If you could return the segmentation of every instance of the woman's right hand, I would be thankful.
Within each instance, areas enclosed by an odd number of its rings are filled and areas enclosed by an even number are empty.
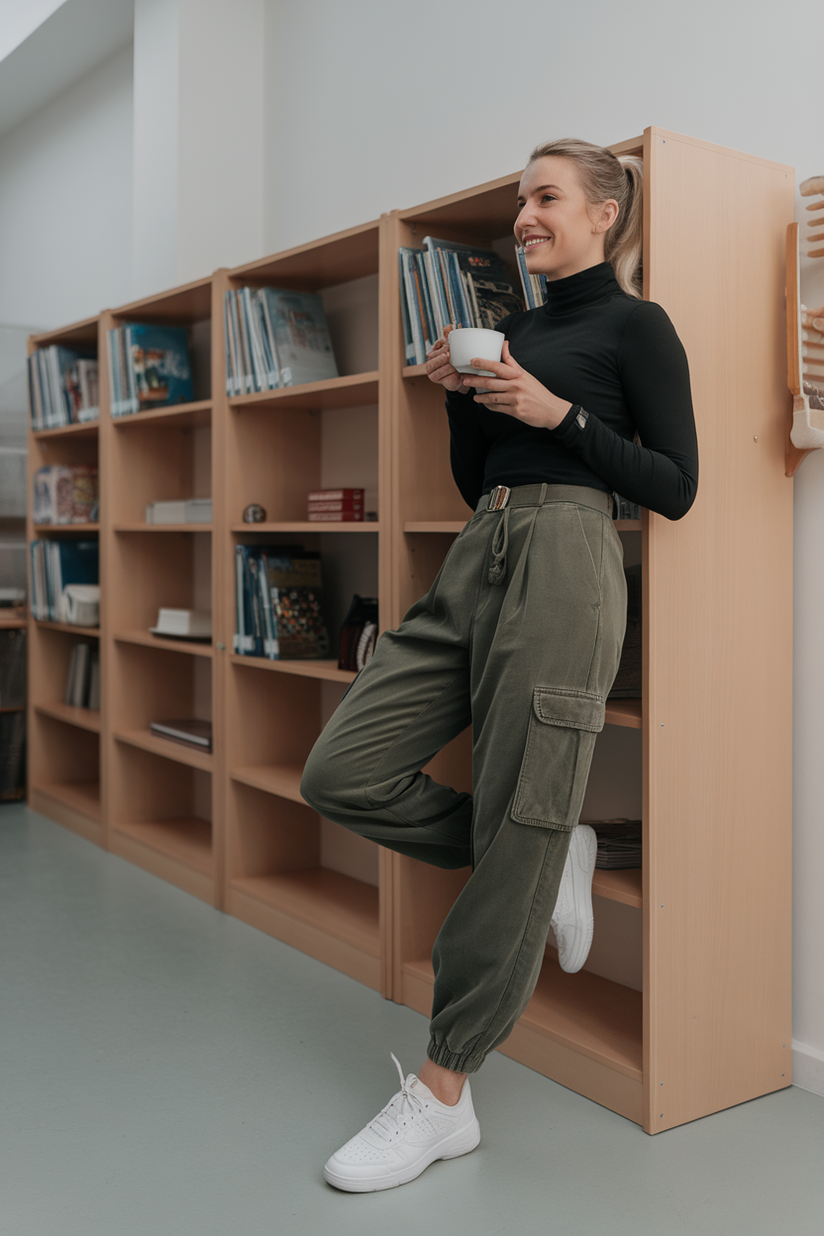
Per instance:
[[[450,325],[445,327],[443,336],[437,341],[432,349],[427,355],[425,366],[426,372],[430,380],[443,386],[446,390],[461,393],[468,393],[471,388],[467,382],[468,375],[461,374],[451,365],[447,337],[454,327]]]

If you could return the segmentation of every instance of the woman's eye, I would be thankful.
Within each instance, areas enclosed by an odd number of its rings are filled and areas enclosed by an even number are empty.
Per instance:
[[[549,201],[556,200],[554,196],[550,194],[546,194],[542,196],[542,201]]]

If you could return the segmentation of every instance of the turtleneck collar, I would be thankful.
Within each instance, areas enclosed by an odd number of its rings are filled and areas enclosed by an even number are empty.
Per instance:
[[[621,292],[610,261],[599,264],[559,280],[548,280],[546,286],[547,299],[545,310],[550,317],[570,313]]]

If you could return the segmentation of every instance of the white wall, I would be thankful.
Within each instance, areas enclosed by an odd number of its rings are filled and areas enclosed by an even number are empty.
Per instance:
[[[0,139],[0,324],[34,324],[44,329],[78,320],[129,299],[131,283],[132,101],[132,53],[127,47]]]

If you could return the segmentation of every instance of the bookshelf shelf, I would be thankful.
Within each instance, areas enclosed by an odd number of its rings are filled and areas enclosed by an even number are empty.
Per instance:
[[[87,708],[77,707],[58,702],[44,704],[35,704],[35,711],[47,716],[63,721],[81,728],[99,733],[101,726],[100,710],[91,710]]]
[[[605,719],[607,724],[637,729],[643,729],[642,703],[641,699],[616,699],[607,701]]]
[[[320,411],[343,409],[376,403],[378,399],[378,370],[363,374],[355,374],[328,380],[229,398],[228,405],[234,411],[255,410],[290,411],[299,410]]]
[[[300,769],[354,673],[338,670],[337,660],[277,661],[234,654],[236,545],[270,540],[322,553],[328,630],[334,639],[354,594],[379,597],[381,629],[392,629],[429,587],[471,514],[452,481],[443,394],[418,366],[403,366],[398,246],[420,247],[427,233],[481,245],[511,246],[518,175],[510,175],[241,266],[31,339],[31,348],[83,345],[100,357],[100,421],[29,434],[30,475],[45,462],[99,465],[100,525],[27,527],[28,537],[98,536],[103,586],[100,630],[29,620],[29,803],[69,828],[425,1015],[432,1002],[431,949],[441,924],[469,875],[421,866],[325,822],[299,797]],[[607,701],[605,729],[598,736],[585,818],[643,817],[644,870],[595,871],[593,886],[611,944],[593,969],[566,976],[550,949],[530,1006],[500,1050],[657,1133],[790,1084],[791,649],[773,639],[792,622],[792,488],[784,474],[786,379],[782,363],[785,234],[794,211],[792,169],[654,128],[612,148],[645,164],[644,295],[669,313],[689,355],[701,456],[708,458],[695,507],[679,522],[645,511],[639,521],[616,521],[627,565],[643,565],[643,699]],[[316,291],[323,300],[340,378],[230,399],[226,393],[223,296],[246,285]],[[192,403],[111,418],[106,331],[129,321],[185,327],[194,377]],[[101,721],[60,705],[73,640],[101,638]],[[311,523],[305,519],[307,491],[363,487],[366,509],[380,510],[381,522]],[[161,606],[212,610],[213,644],[155,638],[149,631]],[[215,755],[153,737],[147,726],[154,717],[213,716]],[[212,525],[145,525],[145,505],[211,494]],[[466,731],[434,758],[425,771],[460,790],[471,790],[471,745]],[[731,335],[725,308],[730,285],[750,308],[747,347]],[[637,961],[640,924],[644,992],[625,986],[623,963]],[[240,523],[250,502],[266,507],[266,524]]]
[[[305,521],[284,521],[249,524],[232,525],[231,530],[234,534],[263,533],[299,533],[307,535],[323,532],[342,533],[377,533],[381,530],[379,521],[323,521],[311,522]]]
[[[234,879],[229,884],[227,906],[230,913],[345,972],[376,990],[379,986],[379,902],[378,889],[357,879],[319,867],[271,875]]]
[[[116,832],[137,842],[148,848],[175,860],[201,874],[211,877],[212,857],[211,825],[208,821],[197,818],[179,818],[168,820],[119,824],[114,827]]]
[[[83,627],[78,625],[55,622],[48,620],[43,620],[31,619],[32,623],[36,628],[41,630],[56,631],[75,635],[79,637],[98,638],[100,634],[100,628],[95,628]]]
[[[201,400],[188,403],[165,407],[151,411],[144,410],[132,415],[111,418],[115,429],[120,430],[124,429],[151,426],[159,428],[189,429],[201,427],[208,427],[211,423],[212,400]]]
[[[286,674],[348,684],[355,679],[355,673],[339,669],[337,660],[312,660],[300,661],[276,660],[231,654],[230,660],[233,664],[249,668],[266,670]]]
[[[114,633],[113,638],[114,642],[130,643],[163,650],[210,658],[214,656],[214,649],[212,644],[201,642],[156,637],[147,631],[136,630]]]
[[[288,765],[234,768],[230,773],[231,779],[271,794],[298,802],[303,802],[300,792],[300,786],[303,770],[303,765],[294,764]]]
[[[100,533],[100,523],[87,523],[85,524],[53,524],[33,525],[33,531],[37,537],[53,537],[92,535]]]
[[[574,975],[566,974],[558,964],[556,950],[549,948],[535,992],[516,1030],[531,1032],[553,1040],[583,1057],[624,1075],[638,1083],[642,1082],[642,996],[640,992],[583,970]],[[434,980],[431,961],[427,958],[411,960],[403,967],[412,1000],[404,1001],[426,1015],[430,1012]]]
[[[98,781],[45,783],[38,787],[40,794],[53,799],[62,804],[99,823],[101,818],[100,785]]]
[[[156,525],[136,522],[129,524],[118,524],[113,526],[113,531],[117,533],[130,533],[134,532],[163,533],[175,532],[192,533],[212,533],[212,524],[178,524]]]
[[[595,895],[641,909],[643,908],[642,880],[642,872],[640,868],[609,870],[595,869],[592,890]]]
[[[99,425],[98,421],[91,422],[74,424],[70,425],[33,431],[32,436],[35,440],[47,442],[57,440],[63,437],[97,437]]]
[[[212,772],[214,760],[212,753],[203,752],[172,740],[156,738],[149,729],[126,731],[115,731],[113,736],[116,741],[128,744],[166,759],[180,763],[205,772]]]

